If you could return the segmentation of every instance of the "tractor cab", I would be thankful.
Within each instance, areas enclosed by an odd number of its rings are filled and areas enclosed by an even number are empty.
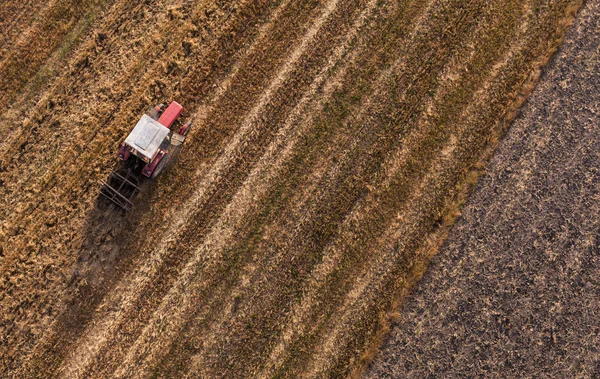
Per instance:
[[[191,121],[181,125],[179,120],[184,108],[174,100],[165,110],[163,103],[152,109],[149,113],[142,116],[120,147],[117,155],[121,163],[120,168],[111,173],[108,181],[102,183],[101,194],[128,211],[133,206],[132,199],[139,190],[139,169],[142,164],[141,175],[151,178],[156,178],[164,168],[169,158],[185,140],[191,125]],[[176,132],[172,129],[179,123],[180,125]]]

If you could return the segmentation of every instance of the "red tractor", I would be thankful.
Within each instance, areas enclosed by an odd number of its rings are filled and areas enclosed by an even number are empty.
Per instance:
[[[170,157],[179,151],[190,129],[191,121],[181,125],[179,119],[184,108],[174,101],[165,110],[163,104],[156,106],[149,114],[143,115],[120,147],[118,153],[118,157],[121,162],[118,169],[111,173],[107,182],[102,182],[101,194],[125,210],[130,210],[133,206],[132,200],[140,190],[139,183],[142,176],[154,179],[162,172]],[[177,132],[173,131],[175,125],[179,126]]]

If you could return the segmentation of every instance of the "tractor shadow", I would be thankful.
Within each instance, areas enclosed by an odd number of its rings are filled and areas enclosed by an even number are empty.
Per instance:
[[[113,291],[121,280],[132,268],[145,233],[141,227],[140,222],[151,208],[146,204],[136,204],[135,209],[127,212],[98,193],[94,206],[89,212],[84,226],[83,237],[78,253],[77,260],[71,270],[71,274],[68,280],[68,294],[59,323],[58,331],[61,336],[57,343],[64,341],[74,341],[82,333],[92,320],[98,307],[107,295]],[[152,195],[154,189],[151,181],[143,181],[140,185],[141,190],[136,199]]]
[[[96,191],[94,205],[88,208],[82,224],[78,227],[79,231],[73,252],[76,258],[65,278],[65,288],[52,330],[42,348],[45,355],[64,358],[64,352],[77,348],[76,344],[89,325],[94,324],[96,319],[111,311],[116,304],[109,304],[109,309],[101,307],[109,295],[116,291],[120,283],[142,263],[144,247],[149,238],[153,236],[153,218],[157,213],[152,205],[157,193],[157,180],[142,175],[145,164],[140,160],[125,159],[116,163],[102,185],[90,186],[90,191]],[[162,149],[163,159],[150,172],[162,178],[162,170],[167,171],[178,159],[186,135],[172,134],[162,142],[169,145]],[[159,171],[158,168],[162,162],[166,162]]]
[[[98,192],[94,206],[89,212],[85,225],[84,236],[77,262],[81,266],[87,266],[87,271],[94,267],[103,272],[107,271],[103,266],[109,267],[114,271],[129,260],[135,251],[140,249],[146,232],[141,222],[151,211],[151,202],[155,195],[158,180],[147,178],[138,173],[134,182],[140,188],[131,199],[133,204],[132,208],[119,206],[122,202],[111,200],[102,194],[102,188]],[[169,172],[171,167],[178,161],[181,146],[170,146],[168,158],[164,168],[164,172]],[[118,171],[114,169],[113,174]]]
[[[67,348],[70,343],[77,340],[94,319],[97,310],[106,296],[114,291],[122,279],[139,264],[139,256],[148,233],[147,226],[143,221],[152,213],[151,199],[155,198],[156,180],[144,178],[139,181],[140,190],[132,200],[135,205],[130,211],[126,211],[101,194],[99,188],[94,205],[88,212],[82,231],[83,238],[77,253],[77,259],[71,270],[67,285],[67,295],[58,317],[55,337],[49,342],[52,344],[51,351]],[[173,154],[165,167],[165,171],[178,160],[180,147],[169,153]]]

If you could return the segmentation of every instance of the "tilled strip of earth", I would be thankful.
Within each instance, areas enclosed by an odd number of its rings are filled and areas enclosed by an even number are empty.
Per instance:
[[[62,24],[37,50],[26,48],[6,14],[18,20],[25,8],[11,7],[0,11],[9,47],[3,67],[17,67],[17,62],[30,60],[41,72],[8,70],[2,81],[8,107],[0,116],[0,195],[4,204],[0,212],[0,368],[5,377],[200,377],[341,376],[362,366],[381,335],[382,323],[396,298],[416,279],[456,215],[458,205],[536,79],[538,72],[560,41],[579,1],[474,1],[440,0],[391,2],[374,0],[194,2],[149,0],[145,2],[96,1],[86,14],[56,11],[58,19],[32,16],[31,38]],[[98,198],[97,184],[111,170],[115,148],[148,106],[171,98],[182,103],[195,123],[181,156],[155,183],[145,183],[134,212],[124,215]],[[59,0],[37,7],[42,16],[67,3]]]
[[[521,377],[588,378],[600,376],[600,219],[600,20],[600,0],[591,0],[585,4],[559,51],[545,70],[540,82],[502,143],[490,166],[466,204],[463,213],[440,252],[433,260],[414,292],[410,295],[381,352],[366,374],[367,378],[401,377],[406,378]]]

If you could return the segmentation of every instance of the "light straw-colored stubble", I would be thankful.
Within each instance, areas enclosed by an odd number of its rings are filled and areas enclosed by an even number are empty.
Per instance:
[[[369,266],[355,282],[353,287],[346,296],[344,305],[340,307],[341,313],[334,318],[338,321],[330,334],[326,337],[321,349],[314,354],[315,359],[310,363],[308,377],[318,377],[321,373],[326,371],[336,353],[337,347],[346,343],[344,331],[353,323],[353,318],[360,317],[360,314],[365,312],[373,297],[378,295],[377,291],[369,292],[369,288],[375,287],[389,275],[396,261],[395,257],[403,253],[402,248],[396,253],[392,247],[393,242],[409,239],[416,232],[410,227],[421,224],[426,216],[422,214],[419,208],[410,205],[420,204],[420,198],[423,193],[428,193],[427,189],[435,187],[441,173],[448,170],[448,165],[443,164],[444,161],[450,163],[460,161],[455,159],[456,147],[455,139],[450,139],[442,150],[441,160],[422,180],[407,202],[408,208],[398,215],[379,240],[372,246],[377,246],[384,253],[370,255],[375,258],[369,262]],[[526,39],[521,39],[519,43],[511,47],[499,62],[493,66],[489,77],[473,96],[473,100],[462,113],[458,124],[463,125],[474,121],[478,116],[478,109],[491,100],[493,94],[489,89],[495,81],[503,68],[507,66],[511,59],[524,48]],[[407,152],[401,148],[386,164],[397,169],[388,171],[387,186],[397,170],[402,165],[397,162],[403,162]],[[465,138],[470,129],[466,128],[459,128],[460,132],[456,139]],[[527,30],[528,22],[524,22],[520,29],[519,33],[522,37]],[[402,220],[417,220],[409,225]],[[303,325],[302,321],[298,322]]]
[[[164,339],[171,334],[171,330],[176,326],[175,317],[169,316],[174,312],[180,312],[189,308],[192,304],[187,304],[189,298],[185,296],[185,286],[191,283],[198,264],[204,260],[213,265],[218,262],[220,247],[231,241],[232,233],[225,235],[214,232],[223,229],[217,225],[206,238],[205,242],[202,246],[192,257],[183,270],[176,284],[171,288],[156,312],[152,320],[139,337],[129,351],[123,363],[115,372],[115,377],[127,376],[129,370],[139,364],[139,357],[147,355],[145,360],[151,359],[161,347],[161,343],[156,343],[155,339]],[[256,123],[258,114],[271,99],[273,94],[283,83],[309,44],[337,6],[339,0],[332,0],[326,4],[321,14],[302,39],[300,44],[291,54],[268,87],[257,104],[244,121],[238,133],[226,151],[219,159],[209,174],[212,178],[208,183],[212,185],[233,160],[233,154],[239,145],[241,140],[248,134]],[[154,338],[156,329],[160,329],[161,333],[158,338]],[[146,343],[150,339],[155,341],[151,344]]]
[[[93,104],[95,102],[101,101],[95,97],[97,96],[93,96],[93,102],[89,101],[90,99],[83,98],[76,101],[77,104],[75,108],[76,108],[79,114],[85,113],[87,108],[89,114],[93,114],[92,110],[99,104]],[[42,338],[37,343],[38,346],[43,346],[43,343],[54,330],[57,320],[53,319],[53,320],[48,322],[49,326],[46,330]],[[31,354],[26,356],[15,375],[17,377],[24,375],[21,372],[28,369],[28,365],[30,360],[35,357],[35,354]],[[71,360],[67,360],[68,364],[64,364],[58,369],[58,373],[63,375],[63,371],[67,370],[78,369],[80,360],[78,358],[75,364],[71,364]],[[100,83],[104,83],[103,86],[110,87],[109,83],[113,83],[119,78],[113,75],[109,75],[98,80],[96,82]],[[46,99],[47,98],[51,97],[51,93],[57,89],[60,85],[64,85],[64,81],[68,79],[68,75],[58,80],[58,84],[54,84],[49,96],[48,92],[44,95]],[[119,302],[121,295],[117,292],[113,292],[110,298],[111,304],[115,304]],[[105,62],[101,61],[103,65],[104,64],[112,66],[123,63],[126,59],[121,56],[120,59],[121,63],[112,63],[108,61]],[[79,209],[80,215],[75,219],[82,220],[86,210],[85,207]],[[118,11],[122,11],[122,4],[119,4],[117,9],[110,10],[118,13],[116,14],[121,15]],[[172,1],[162,4],[162,7],[168,7],[169,4],[178,1],[176,0],[170,0]],[[91,347],[85,350],[85,356],[89,351],[93,351],[90,344],[86,344],[85,347]],[[69,357],[73,357],[74,354],[80,354],[82,351],[71,351]],[[51,174],[51,171],[49,171],[44,175],[39,177],[38,180],[40,180],[45,177]],[[91,326],[95,327],[98,332],[105,332],[102,327]],[[65,299],[65,295],[56,295],[55,298],[60,299]],[[63,143],[72,142],[73,138],[68,139],[67,140],[65,136]],[[86,93],[88,96],[93,92],[89,87]],[[110,19],[114,22],[115,15],[111,13]],[[90,42],[88,39],[87,45],[83,45],[82,49],[85,51],[86,47]],[[71,61],[79,59],[76,54]],[[110,21],[105,19],[103,22],[105,24]],[[103,309],[102,308],[106,303],[105,301],[99,309]],[[10,144],[6,144],[6,148],[10,148]],[[45,104],[41,100],[38,104]],[[74,135],[78,135],[79,131],[76,131]],[[95,337],[89,341],[96,341]],[[55,165],[61,163],[57,161]],[[97,340],[103,342],[101,338]],[[79,140],[76,137],[75,140]],[[4,143],[1,145],[4,147]],[[93,43],[93,38],[91,42]]]
[[[151,255],[136,272],[126,279],[124,279],[99,308],[113,309],[102,320],[95,323],[85,331],[81,341],[77,345],[83,349],[73,350],[58,370],[64,378],[73,378],[80,377],[87,369],[97,354],[127,315],[131,313],[134,302],[143,288],[151,281],[162,261],[166,246],[176,237],[168,239],[163,239],[158,247],[154,249]],[[212,98],[211,105],[199,107],[193,118],[196,124],[201,124],[214,107],[229,89],[232,81],[236,76],[245,58],[258,48],[268,35],[273,25],[290,2],[290,0],[284,0],[274,12],[269,22],[261,27],[260,31],[245,55],[234,65],[231,72],[217,88]],[[187,203],[175,212],[171,213],[174,221],[164,235],[175,236],[192,215],[204,194],[206,189],[211,183],[204,179],[200,184],[198,189]],[[239,144],[240,138],[230,142],[228,151],[234,150],[235,145]],[[218,175],[209,175],[209,179],[214,180]],[[199,176],[200,168],[194,176]]]
[[[310,106],[311,111],[322,107],[325,101],[331,94],[334,87],[329,87],[329,90],[324,91],[319,99],[311,104],[318,90],[328,80],[335,82],[344,75],[352,60],[347,54],[349,46],[356,38],[358,33],[372,13],[377,0],[371,0],[356,20],[342,43],[335,48],[326,65],[315,78],[309,88],[295,107],[259,162],[252,171],[240,190],[236,193],[224,214],[234,213],[238,219],[233,223],[218,223],[216,227],[228,228],[227,232],[229,236],[235,229],[235,224],[241,222],[243,217],[250,209],[256,199],[262,197],[273,184],[273,180],[280,171],[283,166],[290,158],[299,139],[311,125],[312,113],[305,114],[307,107]],[[192,358],[192,364],[188,376],[195,372],[201,366],[202,354],[198,354]],[[330,78],[329,73],[338,63],[342,57],[348,58],[343,67],[336,73],[335,77]],[[243,290],[251,281],[241,278],[242,286],[237,290]],[[231,310],[225,307],[224,314],[219,319],[226,319],[226,313]],[[302,117],[306,118],[298,124],[298,120]],[[252,270],[246,270],[246,275],[250,274]],[[202,345],[206,349],[206,342]]]

